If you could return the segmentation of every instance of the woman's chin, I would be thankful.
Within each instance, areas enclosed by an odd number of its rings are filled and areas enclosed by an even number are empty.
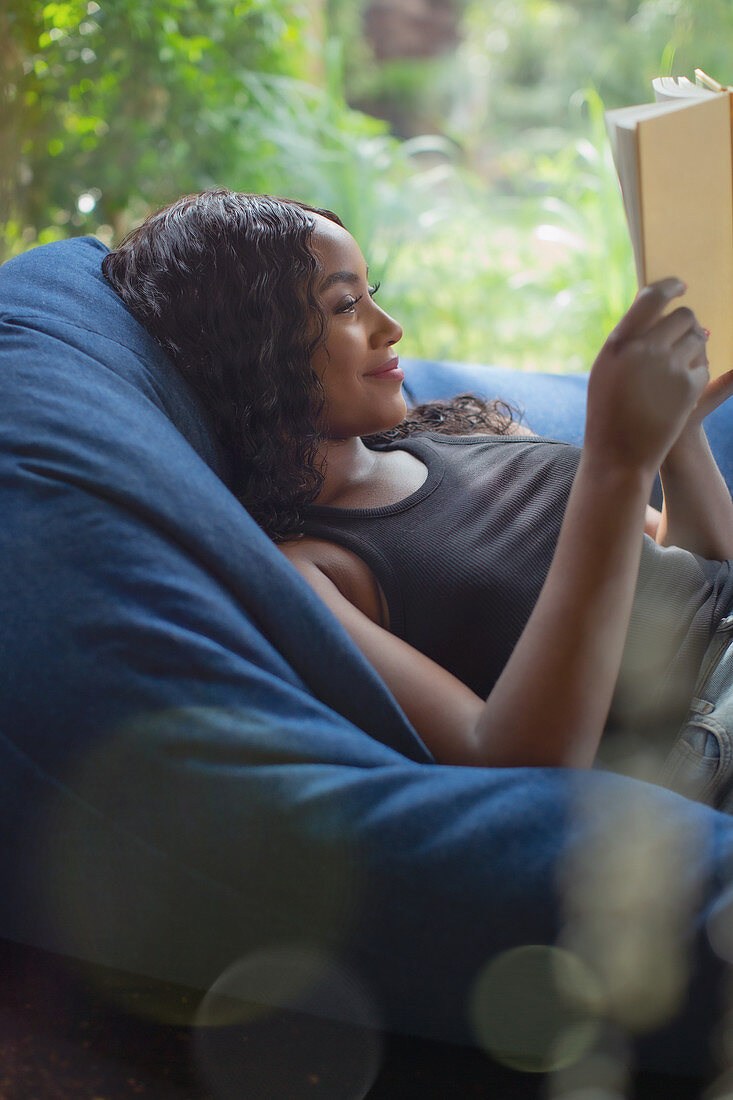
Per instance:
[[[332,409],[330,417],[328,407],[325,412],[326,433],[329,438],[342,440],[374,435],[393,429],[404,421],[407,411],[407,404],[400,390],[391,401],[382,401],[378,407],[345,410],[344,415],[340,416]]]
[[[390,414],[386,414],[383,421],[380,426],[373,429],[371,434],[390,430],[398,426],[405,418],[407,411],[407,405],[403,395],[400,391],[399,398],[395,403],[394,411],[390,410]]]

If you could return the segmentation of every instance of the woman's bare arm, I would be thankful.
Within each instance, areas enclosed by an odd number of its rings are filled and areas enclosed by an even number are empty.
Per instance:
[[[589,767],[593,762],[607,717],[621,662],[638,572],[646,505],[653,480],[652,474],[594,466],[584,458],[577,472],[553,561],[535,608],[480,717],[477,732],[480,741],[492,747],[492,764],[538,764]],[[605,503],[599,517],[599,494]]]

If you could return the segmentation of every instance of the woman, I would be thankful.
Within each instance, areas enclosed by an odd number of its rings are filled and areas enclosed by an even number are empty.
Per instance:
[[[681,690],[661,708],[666,723],[689,698],[708,647],[733,605],[733,505],[704,438],[701,420],[733,390],[733,372],[709,384],[704,331],[685,307],[666,312],[685,287],[672,277],[643,290],[600,351],[589,378],[586,437],[583,450],[518,434],[505,406],[468,399],[438,411],[451,435],[432,433],[431,409],[408,423],[395,347],[403,331],[377,304],[360,249],[334,214],[290,201],[218,191],[181,199],[147,221],[104,260],[104,272],[133,313],[165,348],[202,399],[228,460],[230,487],[336,615],[384,679],[433,754],[440,762],[482,765],[592,765],[613,703],[633,714],[626,685],[637,663],[623,656],[627,631],[643,652],[651,634],[660,650],[655,662]],[[700,555],[641,548],[647,501],[660,466],[665,500],[657,539]],[[437,614],[431,583],[449,594],[452,569],[469,588],[431,633]],[[672,592],[672,609],[655,597],[632,618],[641,561],[643,590]],[[482,652],[491,651],[489,680],[464,674],[461,661],[481,670]],[[457,610],[482,600],[494,583],[492,594],[468,627]],[[445,508],[458,501],[464,510],[450,516],[433,509],[439,482]],[[402,590],[412,583],[412,605],[401,609]],[[503,564],[508,590],[489,575]],[[438,632],[444,662],[430,658]],[[451,671],[451,649],[461,654]],[[439,548],[441,567],[430,571]]]

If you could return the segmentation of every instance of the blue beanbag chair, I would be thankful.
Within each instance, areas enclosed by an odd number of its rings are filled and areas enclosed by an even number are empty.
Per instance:
[[[606,772],[557,769],[475,769],[437,765],[381,681],[325,607],[224,486],[213,436],[192,393],[101,276],[102,244],[85,237],[37,248],[0,268],[0,611],[3,625],[0,811],[3,826],[0,934],[14,941],[203,990],[264,952],[311,950],[349,976],[340,1012],[386,1030],[480,1046],[503,1058],[513,1041],[490,1022],[518,1008],[508,991],[537,959],[562,958],[584,978],[583,1009],[595,1028],[608,1017],[633,1041],[636,1066],[674,1073],[705,1073],[731,943],[733,820],[653,785]],[[515,374],[494,368],[412,361],[406,364],[408,390],[416,402],[472,389],[516,401],[535,432],[581,440],[586,379]],[[733,472],[731,413],[713,441],[728,478]],[[647,974],[643,967],[660,943],[672,945]],[[509,1052],[507,1063],[529,1067],[533,1054]],[[624,993],[624,965],[640,989]]]

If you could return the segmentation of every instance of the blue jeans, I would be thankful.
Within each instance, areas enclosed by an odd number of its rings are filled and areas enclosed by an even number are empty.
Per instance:
[[[660,780],[662,784],[680,793],[729,813],[733,813],[733,613],[721,621],[706,652],[696,684],[688,715],[677,740],[664,763]]]

